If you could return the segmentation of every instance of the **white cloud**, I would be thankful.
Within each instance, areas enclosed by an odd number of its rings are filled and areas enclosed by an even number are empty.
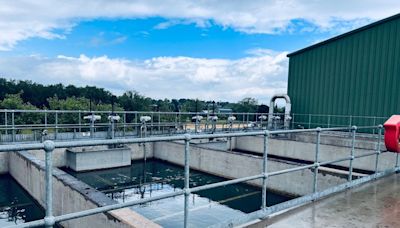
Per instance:
[[[136,90],[144,95],[156,98],[194,98],[236,101],[246,97],[255,97],[261,102],[267,103],[272,94],[286,92],[287,70],[287,63],[286,52],[260,51],[265,55],[255,55],[235,60],[221,59],[212,59],[183,57],[158,57],[142,61],[113,58],[105,56],[90,58],[83,54],[78,57],[62,56],[53,59],[37,56],[4,58],[0,59],[0,76],[16,79],[28,79],[42,83],[59,83],[81,85],[95,85],[109,89],[119,94],[126,90]]]
[[[333,30],[347,29],[364,24],[370,21],[386,17],[399,12],[400,8],[400,0],[384,0],[380,1],[372,0],[255,0],[248,1],[238,0],[212,0],[206,1],[188,0],[184,1],[170,0],[116,0],[112,1],[106,0],[81,1],[77,0],[62,1],[44,0],[37,1],[19,0],[0,0],[0,50],[11,50],[19,41],[34,37],[39,37],[47,39],[62,38],[80,21],[100,18],[107,19],[130,18],[142,18],[159,16],[168,19],[165,23],[159,24],[156,28],[166,28],[177,23],[194,23],[198,26],[206,27],[213,23],[247,33],[273,33],[290,30],[293,25],[293,20],[298,19],[306,20],[318,29]]]

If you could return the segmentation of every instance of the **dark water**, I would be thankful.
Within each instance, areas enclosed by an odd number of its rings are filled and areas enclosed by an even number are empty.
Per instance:
[[[0,227],[8,226],[18,224],[35,220],[40,219],[44,217],[44,211],[18,183],[9,175],[0,175]]]
[[[77,173],[70,170],[66,171],[84,182],[101,191],[111,198],[119,202],[123,202],[146,198],[176,191],[182,189],[184,185],[184,168],[179,166],[157,160],[147,160],[147,162],[135,162],[129,167],[118,168],[105,170]],[[261,189],[245,184],[236,184],[198,192],[190,195],[190,213],[189,222],[192,227],[202,227],[207,226],[230,219],[240,215],[258,210],[261,205]],[[130,207],[135,211],[165,227],[182,227],[183,222],[184,200],[184,195]],[[205,185],[226,180],[220,177],[207,174],[202,172],[191,170],[190,177],[190,187]],[[267,196],[267,201],[270,206],[291,199],[268,191]]]

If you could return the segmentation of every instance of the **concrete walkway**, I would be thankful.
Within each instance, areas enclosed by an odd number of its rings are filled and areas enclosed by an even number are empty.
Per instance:
[[[293,211],[280,215],[274,218],[269,219],[267,227],[273,228],[292,227],[300,228],[301,227],[307,228],[312,227],[344,227],[348,228],[353,227],[400,227],[400,174],[395,174],[390,176],[361,186],[333,196],[312,204],[297,208]]]

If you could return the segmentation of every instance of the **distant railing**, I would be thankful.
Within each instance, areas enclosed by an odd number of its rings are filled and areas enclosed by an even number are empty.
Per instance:
[[[52,227],[55,223],[131,206],[168,198],[180,195],[184,195],[184,228],[188,227],[190,217],[189,210],[189,194],[194,192],[258,179],[262,179],[262,190],[261,207],[258,211],[215,225],[215,227],[229,227],[245,223],[255,219],[260,219],[277,212],[317,200],[329,195],[361,184],[392,173],[399,171],[399,157],[397,153],[396,165],[392,168],[388,168],[383,171],[378,171],[378,163],[381,153],[386,152],[381,150],[383,127],[381,125],[377,126],[330,128],[321,128],[288,130],[241,132],[206,134],[189,134],[170,136],[138,138],[133,138],[98,140],[75,141],[61,142],[46,141],[41,143],[6,145],[0,145],[0,152],[7,152],[24,150],[41,149],[45,151],[45,171],[46,195],[45,199],[46,205],[46,215],[44,219],[29,222],[9,227],[28,227],[45,225],[47,227]],[[55,148],[78,147],[87,146],[158,142],[165,141],[178,141],[176,140],[184,141],[184,188],[173,192],[143,199],[95,208],[66,214],[62,215],[54,216],[52,205],[53,196],[52,181],[52,153]],[[243,136],[261,136],[264,138],[263,149],[263,158],[262,169],[259,174],[191,188],[189,184],[190,160],[190,140],[199,139],[240,137]],[[270,172],[268,172],[268,168],[269,138],[273,135],[304,133],[304,132],[315,133],[316,139],[315,158],[314,163],[293,168]],[[266,195],[268,184],[268,179],[273,176],[299,171],[312,168],[314,174],[312,186],[313,192],[307,195],[272,206],[267,207],[267,200]],[[319,159],[320,153],[320,141],[321,133],[330,131],[351,131],[351,146],[348,156],[333,160],[327,161],[322,161]],[[347,182],[321,191],[318,188],[318,177],[319,167],[326,165],[339,163],[340,162],[349,161]],[[356,135],[357,131],[363,129],[376,129],[378,133],[376,149],[372,152],[355,156],[355,149]],[[361,177],[356,179],[353,178],[353,160],[369,156],[375,156],[375,173],[368,176]]]
[[[288,117],[283,113],[270,114],[266,113],[218,113],[186,112],[150,112],[128,111],[99,111],[77,110],[0,110],[0,142],[36,141],[53,140],[64,140],[97,138],[142,137],[143,124],[140,118],[144,116],[152,117],[146,124],[146,135],[172,135],[189,133],[193,134],[259,130],[275,130],[284,129],[284,119]],[[374,126],[385,123],[386,117],[307,114],[291,113],[289,129],[310,129],[318,127],[330,128],[335,127],[368,126]],[[102,118],[92,122],[84,119],[84,116],[97,115]],[[112,121],[107,118],[111,115],[116,115],[120,116],[120,121]],[[376,129],[362,129],[363,133],[377,134]],[[202,116],[204,120],[195,120],[194,116]],[[214,116],[218,119],[210,118]]]

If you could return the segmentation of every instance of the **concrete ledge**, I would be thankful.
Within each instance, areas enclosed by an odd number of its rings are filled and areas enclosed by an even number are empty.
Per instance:
[[[59,169],[53,167],[53,206],[54,214],[58,215],[85,210],[102,206],[116,204],[117,202],[109,198],[102,193],[96,190]],[[36,201],[43,206],[45,205],[45,184],[44,180],[45,172],[45,163],[28,152],[23,152],[14,152],[10,154],[10,173],[17,182],[26,190],[27,190]],[[142,216],[129,209],[125,210],[115,210],[111,212],[102,213],[81,218],[67,221],[60,223],[64,227],[110,227],[114,228],[131,227],[141,227],[136,224],[148,224],[148,227],[158,227],[158,225],[148,220]],[[134,218],[137,220],[134,224],[131,218],[125,218],[126,216]]]

